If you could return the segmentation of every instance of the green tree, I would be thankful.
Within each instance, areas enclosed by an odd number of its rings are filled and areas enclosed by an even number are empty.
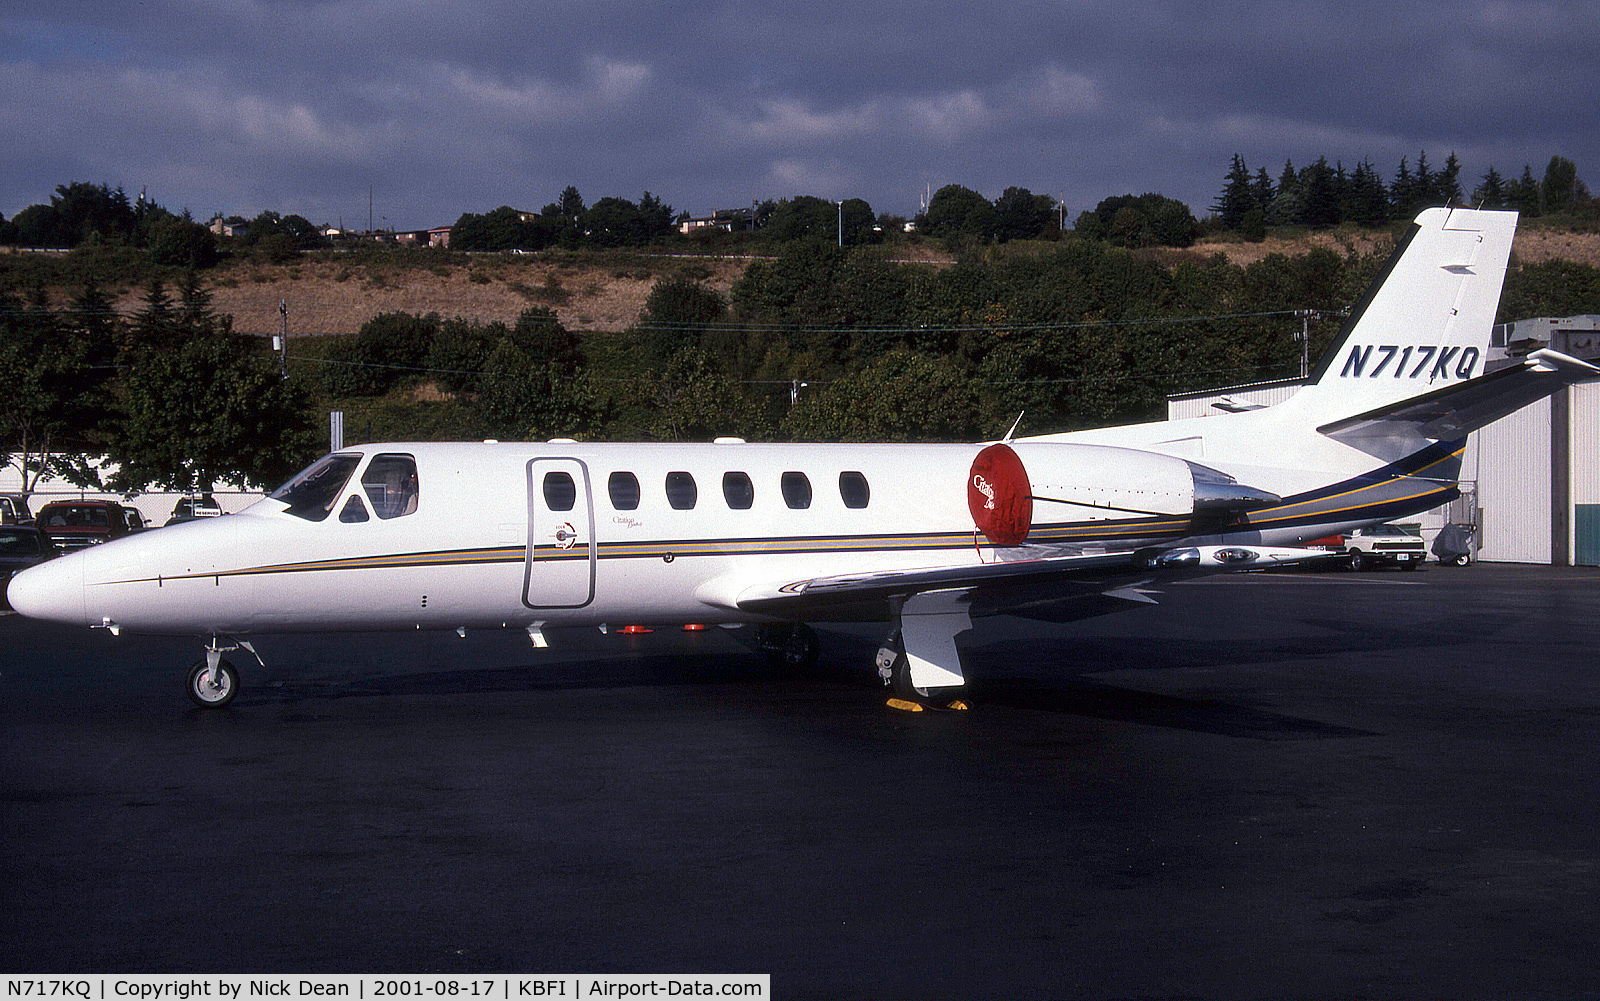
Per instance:
[[[510,335],[510,328],[497,321],[485,325],[454,317],[442,322],[431,343],[425,362],[428,377],[447,392],[458,394],[477,392],[488,359],[498,344]]]
[[[422,316],[401,312],[378,314],[364,324],[356,336],[338,339],[330,346],[322,372],[324,389],[332,396],[380,396],[403,380],[420,378],[442,320],[437,313]]]
[[[571,370],[538,354],[536,350],[519,343],[514,337],[506,337],[497,344],[485,364],[473,410],[491,434],[499,437],[529,440],[542,440],[554,437],[577,437],[593,422],[594,398],[587,384]]]
[[[1057,219],[1054,199],[1047,195],[1035,195],[1025,188],[1008,187],[994,203],[995,219],[995,238],[1001,242],[1016,239],[1034,239],[1055,231]]]
[[[644,434],[657,440],[676,441],[709,440],[723,435],[757,439],[768,436],[771,429],[761,410],[713,360],[698,348],[688,347],[678,353],[652,377],[646,377],[638,392],[639,397],[649,400],[649,414],[642,429]]]
[[[1434,195],[1437,203],[1447,206],[1453,205],[1460,201],[1463,193],[1460,182],[1461,164],[1453,150],[1448,156],[1443,167],[1434,179]]]
[[[1301,220],[1314,229],[1326,229],[1341,221],[1340,205],[1341,191],[1335,170],[1328,165],[1325,157],[1321,157],[1305,170],[1300,177],[1304,200]]]
[[[932,441],[971,440],[979,434],[979,403],[966,377],[950,360],[896,348],[867,367],[851,373],[796,405],[783,421],[783,430],[792,439],[806,441]]]
[[[765,222],[761,232],[771,240],[785,242],[805,240],[833,243],[837,241],[839,207],[834,203],[815,196],[803,195],[790,199],[783,199],[776,203]]]
[[[1541,213],[1541,186],[1532,174],[1531,165],[1525,164],[1524,171],[1517,181],[1513,182],[1508,188],[1507,196],[1508,206],[1515,209],[1525,218],[1538,217]]]
[[[1578,188],[1577,170],[1574,162],[1561,156],[1553,156],[1546,169],[1540,188],[1540,203],[1541,211],[1546,214],[1560,212],[1571,208],[1574,204]]]
[[[219,256],[215,236],[204,226],[192,220],[186,213],[180,217],[163,211],[153,215],[144,227],[152,262],[161,265],[188,268],[206,268],[215,264]]]
[[[1507,203],[1507,184],[1491,164],[1472,194],[1473,201],[1484,208],[1503,208]]]
[[[1369,160],[1363,159],[1352,172],[1346,194],[1343,215],[1348,219],[1362,226],[1375,227],[1383,224],[1390,219],[1389,195],[1375,167]]]
[[[657,281],[652,288],[639,320],[649,353],[660,362],[670,359],[684,347],[697,344],[704,330],[725,319],[728,304],[718,292],[693,279],[679,275]]]
[[[1217,214],[1223,226],[1229,229],[1239,229],[1246,213],[1259,206],[1249,170],[1241,154],[1235,153],[1228,173],[1225,179],[1225,186],[1212,210]]]
[[[120,465],[110,484],[116,489],[131,492],[154,486],[169,490],[207,490],[216,482],[262,487],[280,482],[300,467],[315,450],[315,437],[307,421],[308,398],[296,385],[281,378],[276,360],[263,346],[262,340],[232,334],[230,319],[214,317],[197,329],[183,329],[181,318],[168,321],[177,328],[127,353],[120,426],[108,443],[109,457]]]
[[[114,318],[104,293],[91,283],[75,302],[75,309],[64,316],[56,314],[42,288],[36,289],[27,303],[0,291],[0,385],[6,386],[6,404],[0,407],[0,454],[19,474],[23,493],[31,492],[41,477],[50,472],[84,484],[68,459],[73,453],[102,451],[96,443],[105,437],[110,399],[109,385],[114,375]]]
[[[988,239],[994,237],[997,220],[994,205],[977,192],[955,183],[939,188],[930,199],[927,208],[920,219],[918,229],[930,236],[947,239],[955,238]]]

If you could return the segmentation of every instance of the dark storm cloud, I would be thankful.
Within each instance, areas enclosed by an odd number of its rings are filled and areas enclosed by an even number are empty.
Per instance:
[[[838,3],[465,2],[461,0],[223,0],[211,3],[24,3],[0,10],[0,140],[9,151],[0,186],[0,210],[9,215],[67,180],[109,181],[198,213],[276,210],[364,225],[368,189],[391,226],[427,226],[506,203],[535,209],[573,183],[589,198],[654,191],[679,208],[700,212],[762,196],[865,197],[880,209],[911,214],[924,187],[959,182],[993,196],[1012,183],[1064,196],[1074,213],[1107,195],[1156,189],[1206,208],[1234,151],[1276,173],[1285,160],[1372,158],[1385,175],[1424,148],[1436,165],[1454,149],[1474,178],[1492,163],[1506,174],[1566,154],[1586,173],[1600,158],[1593,108],[1600,104],[1600,21],[1581,3],[1378,4]]]

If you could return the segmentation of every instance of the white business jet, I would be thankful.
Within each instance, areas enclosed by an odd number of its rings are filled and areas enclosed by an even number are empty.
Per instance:
[[[113,631],[200,635],[206,654],[188,673],[188,694],[203,707],[229,704],[241,685],[223,651],[250,646],[250,634],[324,630],[524,629],[542,647],[546,628],[624,623],[758,623],[767,649],[795,663],[816,658],[816,637],[805,622],[875,619],[889,623],[877,666],[902,707],[954,706],[965,680],[956,637],[987,616],[1008,614],[1062,622],[1154,601],[1148,586],[1197,575],[1312,559],[1297,543],[1431,508],[1454,498],[1466,433],[1600,369],[1548,350],[1488,375],[1483,365],[1515,227],[1515,213],[1435,208],[1422,213],[1305,387],[1281,405],[1196,419],[970,444],[813,444],[399,443],[363,445],[326,456],[246,511],[119,539],[27,570],[10,583],[10,603],[25,616]]]

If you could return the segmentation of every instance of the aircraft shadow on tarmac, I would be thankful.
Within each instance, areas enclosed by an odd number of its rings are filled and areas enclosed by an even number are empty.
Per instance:
[[[1238,651],[1217,661],[1191,649],[1175,658],[1169,645],[1153,656],[1148,642],[1101,641],[1054,646],[1031,642],[989,646],[973,653],[971,698],[979,704],[1265,740],[1322,739],[1373,735],[1365,731],[1207,698],[1179,697],[1105,683],[1083,675],[1126,667],[1156,668],[1239,662]],[[876,695],[879,679],[856,665],[869,662],[860,650],[833,650],[810,672],[777,671],[756,655],[732,653],[635,654],[590,660],[553,672],[546,666],[521,665],[495,669],[445,670],[365,677],[339,681],[282,681],[252,688],[241,701],[297,702],[303,700],[602,690],[636,687],[718,685],[796,689],[846,686]],[[1015,677],[1015,665],[1027,662],[1030,677]],[[840,637],[848,647],[862,647],[860,639]]]

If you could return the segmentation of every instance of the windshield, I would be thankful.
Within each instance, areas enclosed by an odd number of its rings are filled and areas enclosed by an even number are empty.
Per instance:
[[[312,521],[322,521],[328,516],[337,497],[361,460],[360,454],[331,454],[319,460],[268,496],[288,505],[287,513]]]
[[[23,532],[12,530],[0,530],[0,555],[18,555],[27,556],[39,554],[43,551],[39,536],[30,532]]]

